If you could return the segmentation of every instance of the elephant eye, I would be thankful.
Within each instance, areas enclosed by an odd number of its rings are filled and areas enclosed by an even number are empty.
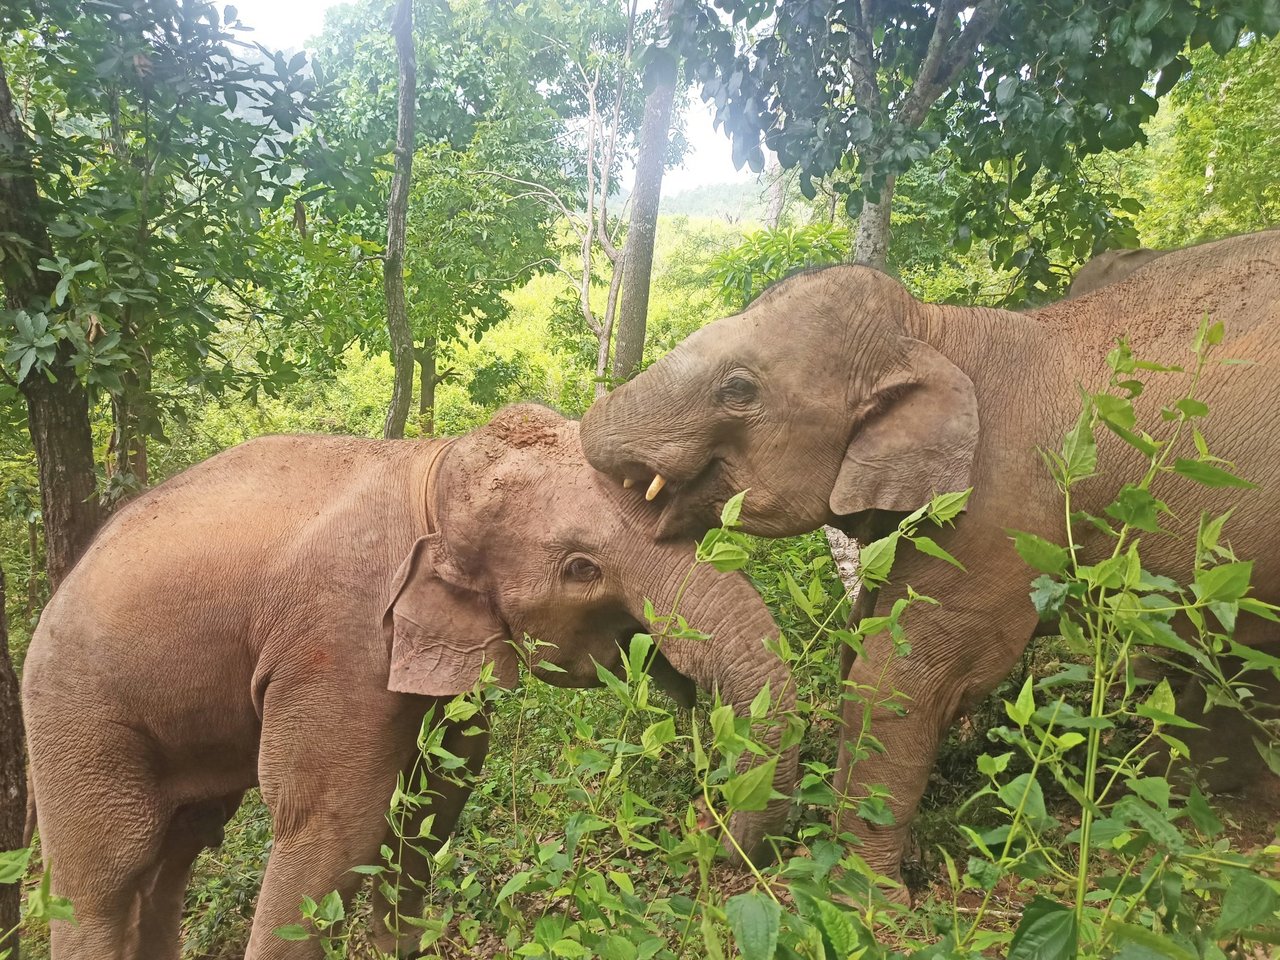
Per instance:
[[[751,403],[757,399],[758,391],[756,384],[751,380],[739,375],[735,375],[728,378],[719,388],[719,396],[722,402],[741,405]]]
[[[598,579],[602,576],[600,568],[593,562],[584,556],[573,556],[565,563],[564,570],[565,574],[569,579],[581,582],[590,582]]]

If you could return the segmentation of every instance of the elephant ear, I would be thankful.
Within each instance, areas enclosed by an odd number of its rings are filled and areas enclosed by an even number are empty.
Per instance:
[[[518,662],[505,626],[490,607],[484,595],[469,587],[450,559],[438,532],[419,539],[400,567],[393,582],[391,598],[383,618],[382,628],[392,650],[388,686],[391,691],[448,698],[469,691],[476,684],[486,663],[494,663],[494,677],[502,686],[513,687],[518,677]]]
[[[928,344],[904,337],[905,360],[876,386],[855,427],[829,501],[835,515],[849,515],[872,509],[908,513],[927,503],[936,494],[963,491],[969,487],[978,436],[977,402],[972,382],[967,375]]]

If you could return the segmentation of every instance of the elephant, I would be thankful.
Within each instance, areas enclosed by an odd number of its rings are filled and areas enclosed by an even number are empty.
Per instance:
[[[378,862],[397,776],[413,767],[422,718],[487,675],[511,687],[523,659],[532,675],[560,686],[598,686],[597,664],[617,673],[631,638],[645,630],[645,599],[664,612],[680,598],[681,616],[710,639],[660,639],[652,676],[688,705],[697,686],[713,689],[743,717],[767,683],[777,718],[795,704],[788,666],[765,641],[778,635],[769,611],[745,576],[694,563],[692,544],[659,542],[653,516],[616,484],[591,469],[582,456],[577,423],[536,405],[502,410],[488,425],[454,439],[400,441],[314,436],[270,436],[232,447],[135,499],[115,515],[57,591],[39,622],[25,665],[23,697],[39,830],[55,893],[71,898],[78,921],[51,926],[53,960],[176,959],[184,888],[198,850],[216,842],[246,789],[259,784],[275,833],[246,954],[253,959],[320,957],[318,942],[280,940],[272,931],[299,920],[300,902],[337,890],[349,897],[360,878],[348,868]],[[763,811],[734,813],[724,844],[762,862],[770,854],[769,834],[786,818],[798,754],[790,747],[778,759],[774,798]],[[489,743],[481,717],[445,725],[445,747],[478,770]],[[449,836],[469,788],[436,778],[432,833],[436,847]],[[778,722],[759,735],[782,750]],[[382,928],[380,947],[395,949],[393,932]],[[525,637],[538,641],[535,656],[525,654]]]
[[[1033,574],[1011,547],[1010,529],[1065,543],[1063,499],[1038,451],[1057,450],[1080,413],[1080,389],[1103,390],[1109,380],[1105,356],[1124,335],[1138,358],[1166,364],[1190,362],[1192,340],[1205,313],[1226,323],[1221,356],[1254,361],[1253,365],[1208,365],[1197,394],[1212,410],[1203,430],[1212,449],[1259,489],[1211,489],[1176,477],[1155,491],[1178,512],[1170,537],[1143,537],[1144,566],[1188,582],[1198,516],[1232,509],[1232,547],[1254,561],[1255,595],[1268,602],[1280,601],[1280,431],[1275,416],[1280,389],[1280,231],[1268,231],[1169,253],[1119,283],[1027,313],[921,303],[894,279],[869,267],[843,265],[797,274],[771,287],[741,313],[709,323],[635,378],[595,402],[581,421],[583,449],[591,465],[644,491],[664,537],[685,536],[709,526],[728,496],[746,490],[739,521],[748,533],[779,538],[833,524],[863,542],[883,536],[933,495],[973,489],[965,512],[935,540],[968,567],[967,572],[924,554],[899,551],[890,585],[862,597],[854,616],[887,611],[909,588],[939,602],[910,606],[903,620],[912,653],[896,658],[888,635],[870,638],[856,660],[846,651],[847,678],[865,690],[902,691],[906,711],[874,710],[872,724],[884,751],[852,765],[846,746],[862,729],[861,704],[846,703],[838,786],[854,795],[877,783],[892,793],[893,825],[871,825],[846,808],[836,826],[862,839],[862,858],[884,875],[898,879],[909,827],[945,730],[1005,677],[1039,627],[1028,593]],[[1135,451],[1103,429],[1098,441],[1100,474],[1073,491],[1073,508],[1099,515],[1125,481],[1142,476]],[[1160,423],[1160,408],[1177,397],[1167,377],[1154,377],[1135,405],[1140,423]],[[1203,743],[1244,752],[1227,770],[1259,770],[1248,736]],[[1263,645],[1273,639],[1259,618],[1241,615],[1236,632],[1240,643]]]
[[[1084,264],[1074,276],[1066,294],[1066,299],[1073,299],[1085,295],[1110,284],[1123,280],[1136,270],[1165,255],[1169,251],[1146,248],[1107,250],[1094,256]]]

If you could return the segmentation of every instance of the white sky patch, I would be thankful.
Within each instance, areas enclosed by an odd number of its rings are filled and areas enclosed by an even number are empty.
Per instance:
[[[752,180],[753,175],[748,168],[738,172],[733,166],[729,138],[722,132],[713,128],[712,109],[695,96],[691,101],[686,122],[686,131],[691,149],[680,167],[666,171],[662,193],[669,196],[704,185]],[[322,31],[325,10],[339,4],[340,0],[242,0],[234,5],[243,24],[254,28],[252,33],[241,34],[248,40],[256,40],[271,49],[296,50],[305,48],[310,40]],[[622,172],[622,185],[629,190],[634,173],[629,169]]]

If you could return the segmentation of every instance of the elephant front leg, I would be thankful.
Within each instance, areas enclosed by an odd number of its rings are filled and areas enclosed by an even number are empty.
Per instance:
[[[412,956],[420,938],[420,929],[401,919],[422,917],[426,886],[430,878],[430,856],[435,854],[452,833],[483,766],[489,743],[489,723],[487,715],[482,712],[469,720],[449,725],[444,734],[443,748],[465,762],[463,768],[447,771],[429,765],[425,768],[417,755],[410,762],[404,774],[407,791],[429,797],[428,803],[410,810],[388,830],[385,842],[397,855],[399,868],[376,878],[372,902],[372,943],[380,952],[392,956]],[[421,828],[428,817],[432,818],[428,836],[421,836]],[[384,884],[396,884],[394,901],[387,894]]]
[[[416,719],[402,714],[405,697],[361,690],[364,700],[356,703],[337,689],[287,689],[276,683],[265,693],[259,770],[262,795],[273,817],[274,839],[255,914],[246,960],[311,960],[324,954],[319,939],[285,940],[276,935],[277,928],[304,923],[300,909],[305,896],[318,902],[335,890],[348,905],[362,878],[352,867],[379,863],[379,847],[385,835],[387,810],[399,773],[413,748]]]
[[[960,713],[976,704],[1006,676],[1030,639],[1035,626],[1035,612],[1024,598],[1009,597],[1001,614],[993,619],[989,605],[973,612],[958,604],[912,608],[904,622],[912,652],[899,656],[886,633],[866,641],[866,656],[856,658],[848,674],[842,711],[843,735],[836,777],[837,792],[841,798],[834,821],[838,832],[853,835],[861,842],[857,852],[874,871],[898,883],[911,824],[921,800],[942,738]],[[888,898],[904,903],[908,898],[904,887],[885,891]],[[879,802],[862,803],[874,793],[886,793],[883,807]],[[898,598],[891,593],[884,600],[886,607]],[[992,596],[979,590],[966,596]]]

